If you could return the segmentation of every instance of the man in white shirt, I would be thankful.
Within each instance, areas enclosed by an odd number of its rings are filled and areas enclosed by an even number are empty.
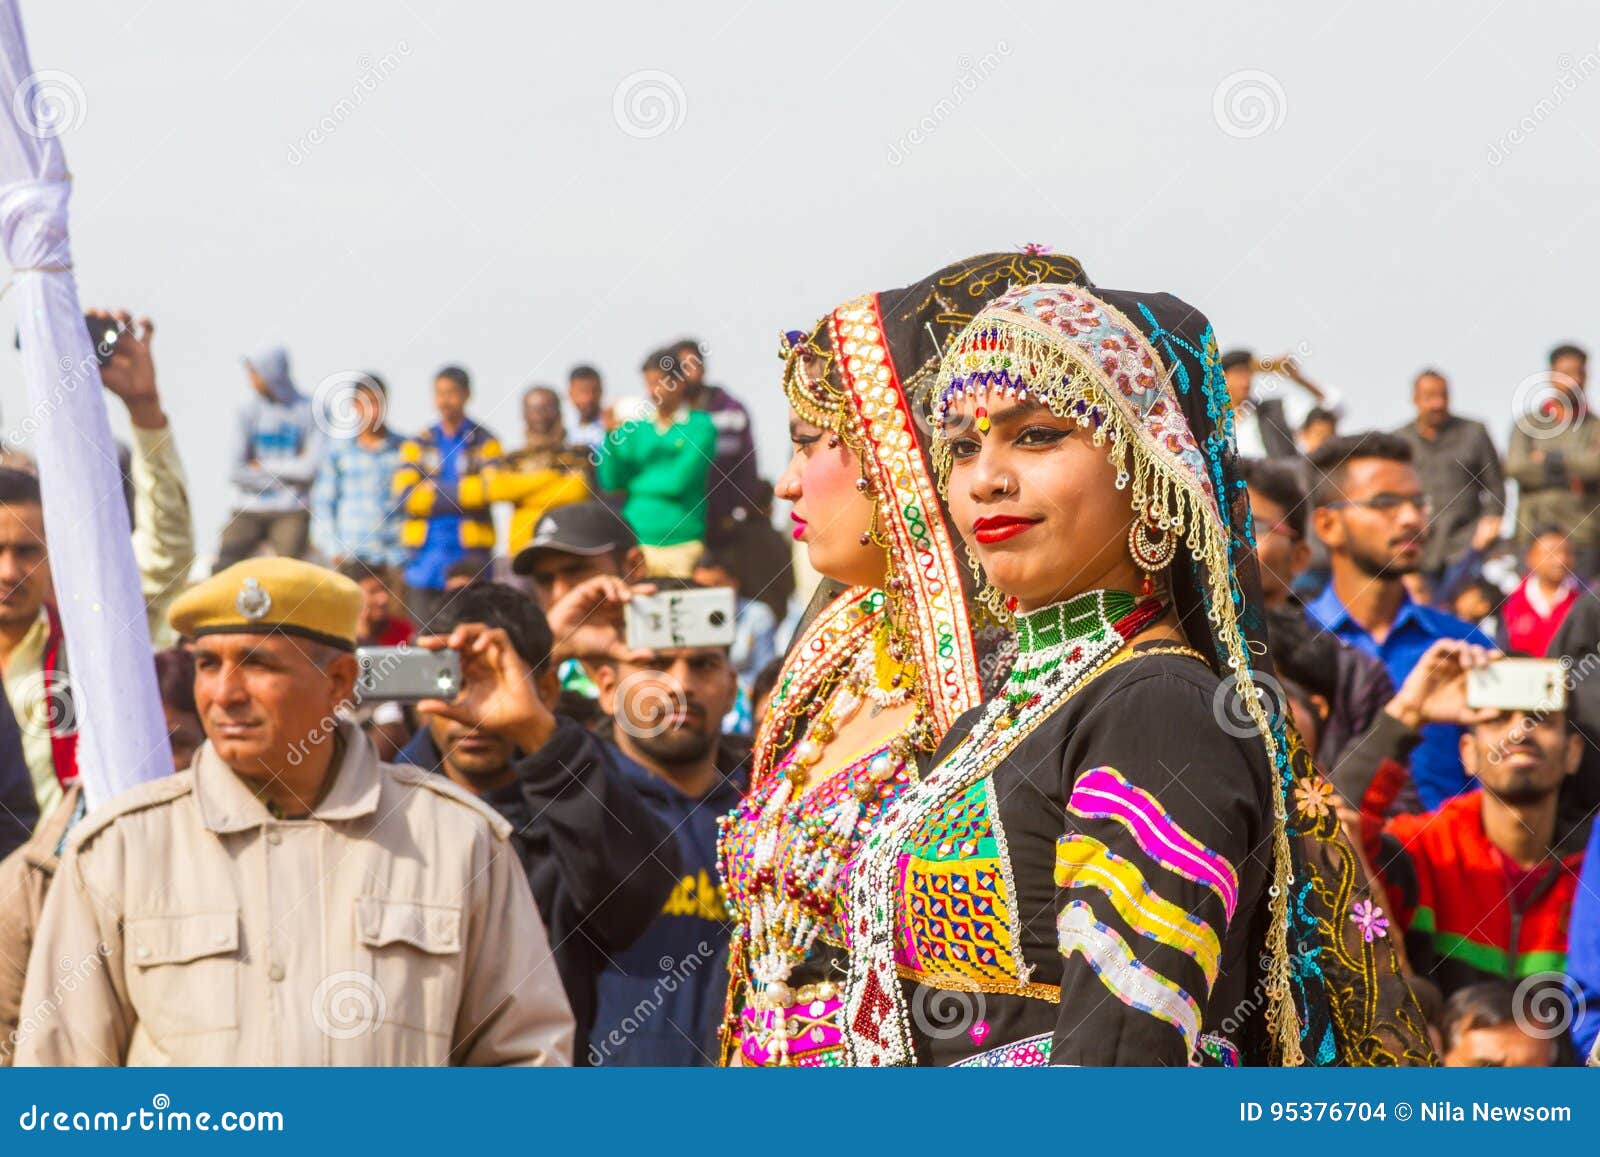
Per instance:
[[[571,369],[569,376],[568,397],[577,418],[572,425],[569,440],[572,445],[597,453],[605,439],[609,427],[607,410],[603,400],[603,385],[600,373],[592,366],[581,364]]]

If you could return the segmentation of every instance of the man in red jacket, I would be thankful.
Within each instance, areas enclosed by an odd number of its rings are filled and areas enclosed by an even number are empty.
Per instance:
[[[1384,883],[1416,972],[1436,981],[1445,994],[1490,977],[1514,981],[1565,970],[1569,918],[1584,852],[1556,846],[1557,795],[1562,784],[1578,767],[1583,745],[1562,711],[1474,711],[1465,704],[1466,668],[1489,661],[1491,653],[1462,641],[1442,640],[1432,645],[1373,727],[1334,770],[1335,785],[1359,810],[1365,851]],[[1465,771],[1477,777],[1480,787],[1449,799],[1435,812],[1385,817],[1406,776],[1404,761],[1419,740],[1418,728],[1429,721],[1471,724],[1460,744]]]
[[[1526,556],[1527,575],[1506,600],[1501,612],[1509,650],[1537,657],[1547,656],[1553,638],[1581,593],[1581,585],[1574,572],[1575,554],[1567,533],[1557,526],[1537,529]]]

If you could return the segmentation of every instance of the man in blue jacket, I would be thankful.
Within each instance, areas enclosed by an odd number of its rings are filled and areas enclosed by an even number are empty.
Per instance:
[[[550,714],[560,689],[551,660],[552,630],[542,612],[524,595],[502,584],[478,583],[456,592],[436,615],[432,626],[455,645],[490,631],[504,636],[512,656],[496,648],[513,670],[489,670],[472,654],[463,655],[463,695],[453,704],[419,703],[426,723],[398,759],[442,773],[493,808],[514,827],[511,839],[529,880],[575,1020],[574,1063],[588,1064],[586,1044],[595,1016],[597,978],[652,925],[680,878],[678,845],[669,826],[645,800],[615,749],[570,719]]]

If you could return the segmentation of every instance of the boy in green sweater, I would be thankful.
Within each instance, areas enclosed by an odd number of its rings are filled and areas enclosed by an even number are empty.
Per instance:
[[[663,349],[652,354],[641,367],[646,387],[655,407],[655,417],[627,423],[610,433],[601,447],[596,476],[600,489],[626,493],[623,515],[637,536],[650,574],[688,578],[703,549],[706,521],[707,482],[716,447],[716,430],[707,413],[689,408],[681,393],[683,376],[674,352]]]

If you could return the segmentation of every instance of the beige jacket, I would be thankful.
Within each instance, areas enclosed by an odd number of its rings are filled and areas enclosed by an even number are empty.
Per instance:
[[[57,850],[75,813],[81,792],[80,784],[72,783],[57,806],[38,824],[29,840],[0,862],[0,1066],[11,1064],[19,1021],[27,964],[47,893],[59,863]]]
[[[168,606],[185,585],[195,557],[193,525],[184,471],[175,447],[170,424],[155,431],[134,426],[129,473],[133,494],[133,522],[132,546],[140,575],[153,645],[159,649],[177,641],[165,617]]]
[[[18,1065],[475,1065],[571,1063],[573,1022],[527,882],[500,817],[443,778],[414,768],[382,764],[357,728],[342,726],[345,754],[329,794],[306,820],[278,821],[206,743],[189,771],[133,788],[88,816],[72,832],[40,923],[22,1002],[32,1021],[18,1034]]]

